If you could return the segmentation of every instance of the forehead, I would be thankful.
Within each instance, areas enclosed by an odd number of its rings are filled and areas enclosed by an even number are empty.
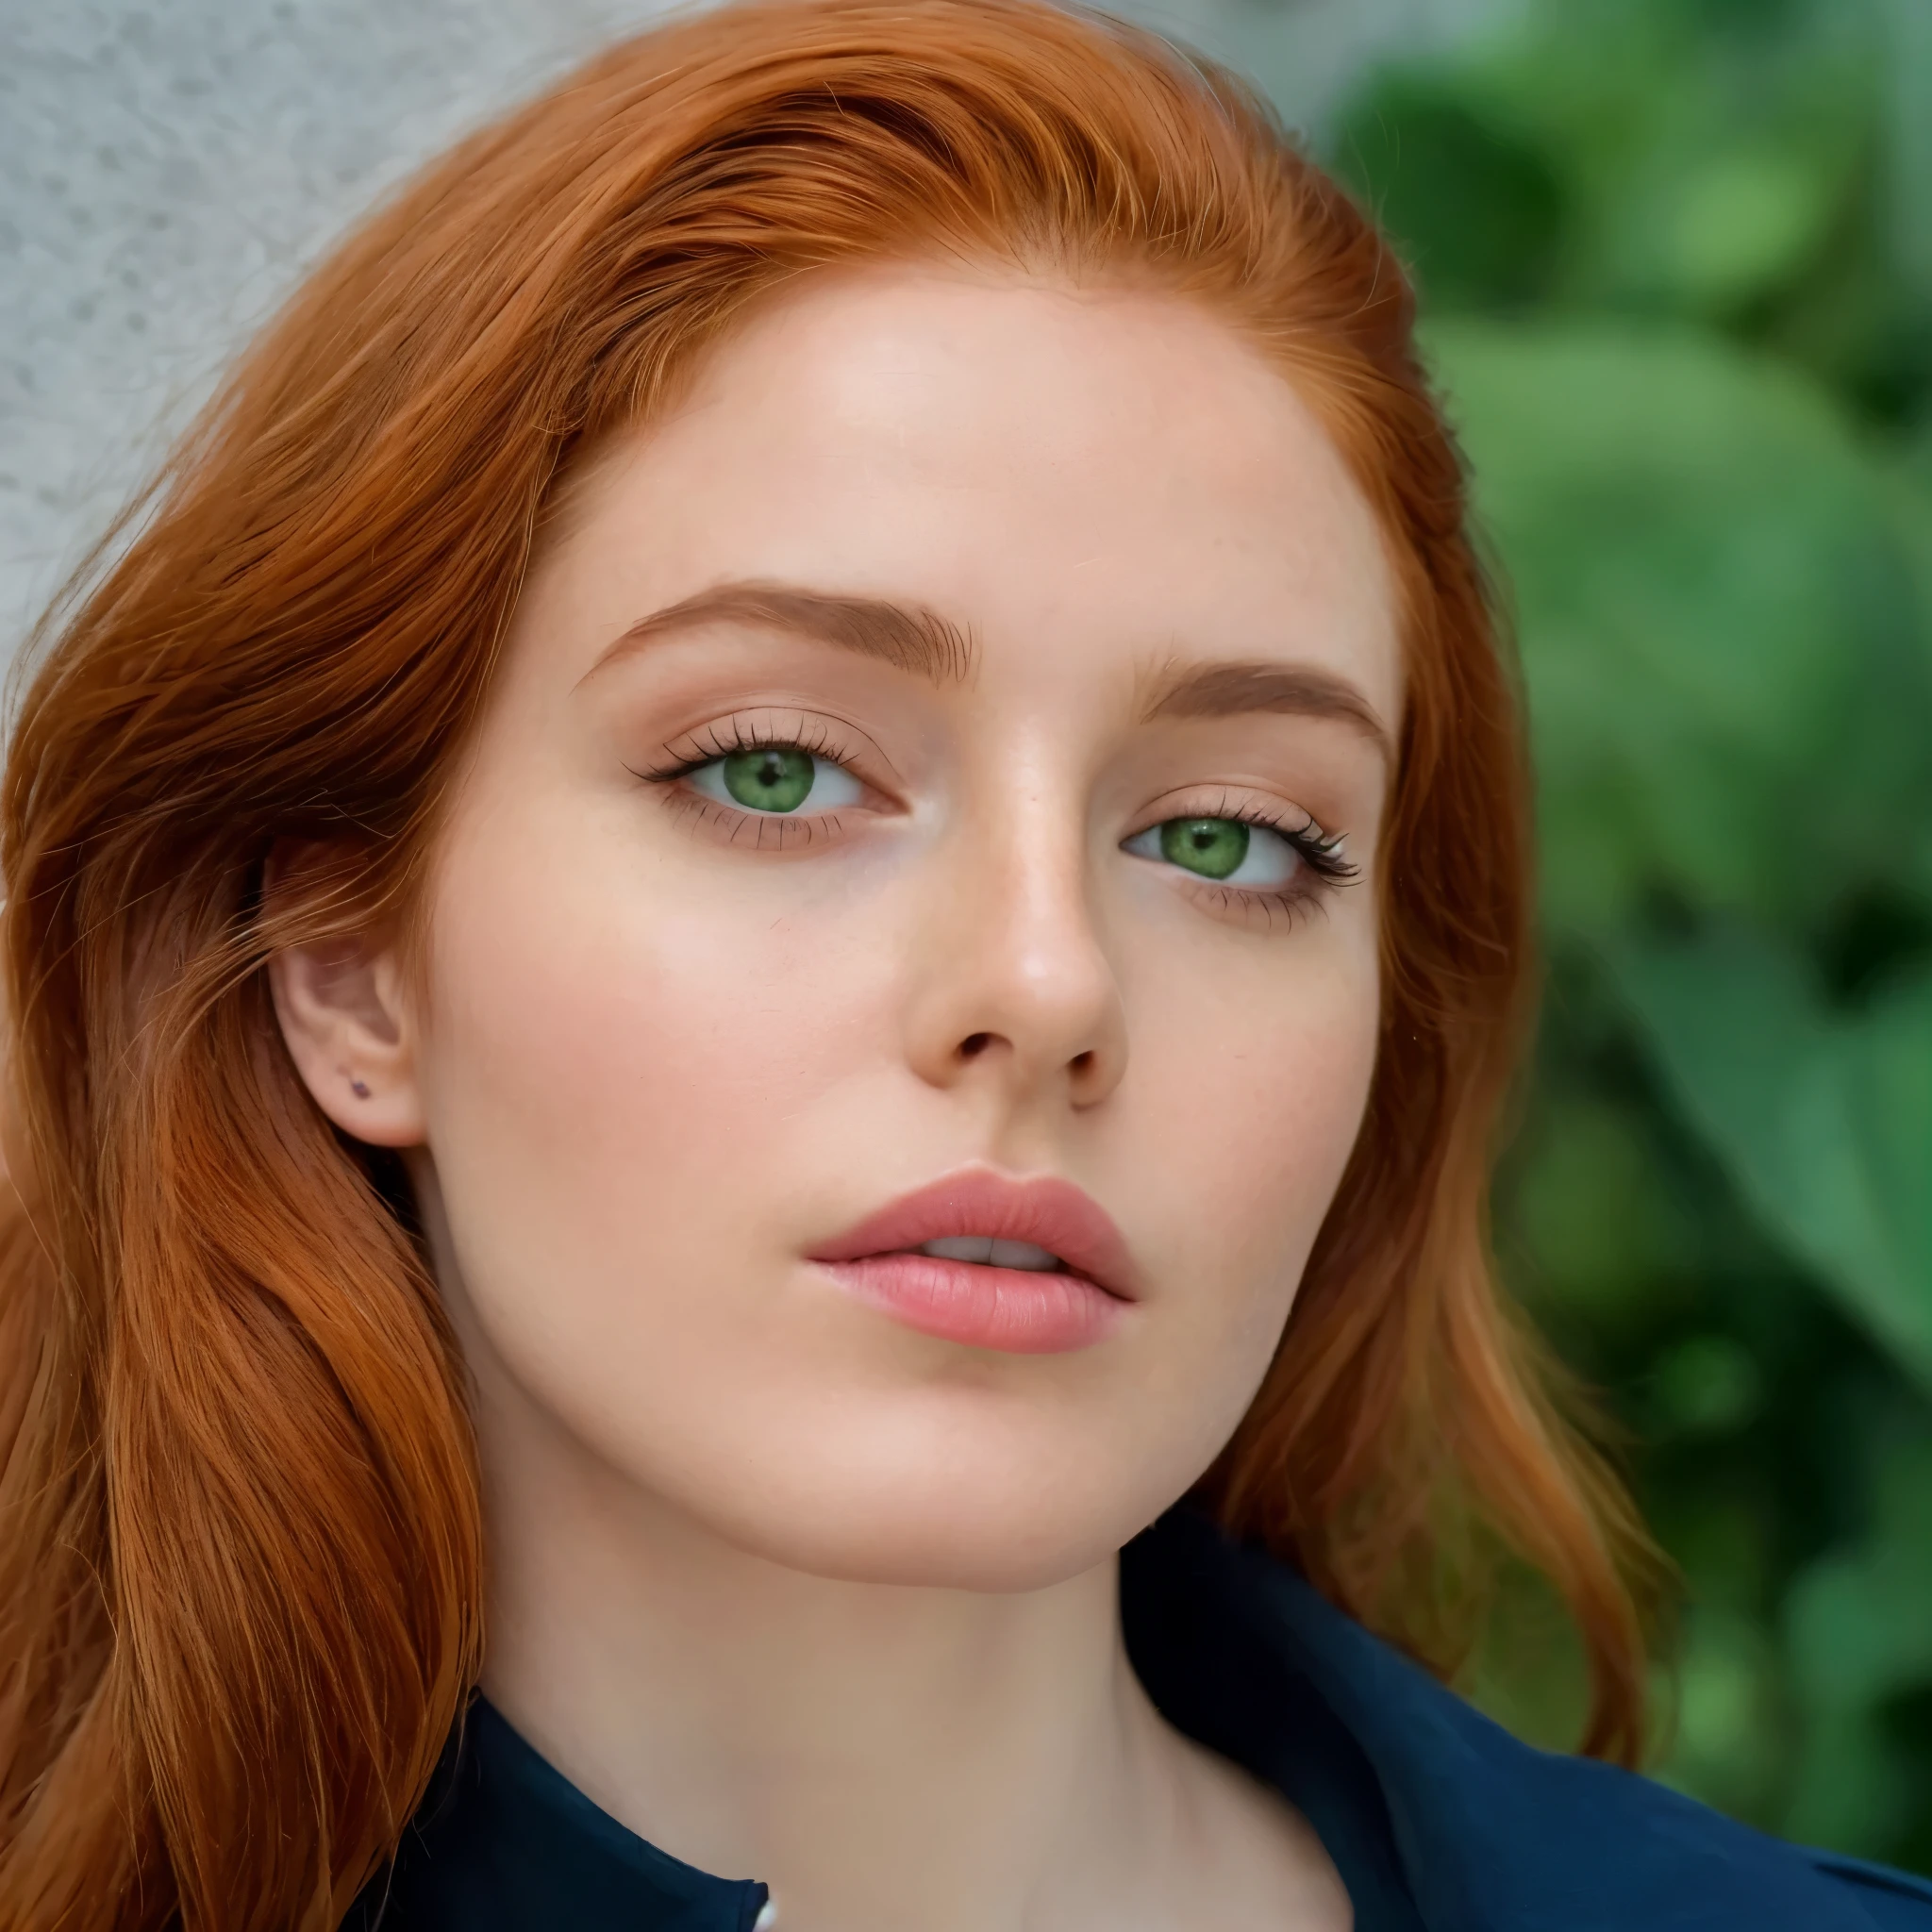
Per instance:
[[[586,626],[613,636],[642,614],[729,578],[770,578],[918,601],[968,625],[987,660],[1055,641],[1055,660],[1091,673],[1095,651],[1136,659],[1282,656],[1350,675],[1391,722],[1401,703],[1392,578],[1373,511],[1317,418],[1281,370],[1206,309],[1173,296],[1119,289],[1076,289],[1033,279],[907,268],[824,277],[767,306],[709,355],[666,418],[608,443],[577,481],[538,575],[569,577]]]

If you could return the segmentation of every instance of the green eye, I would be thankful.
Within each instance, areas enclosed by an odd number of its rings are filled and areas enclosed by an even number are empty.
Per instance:
[[[1197,877],[1242,890],[1271,891],[1291,887],[1308,869],[1308,863],[1291,838],[1267,825],[1228,817],[1183,817],[1158,822],[1124,841],[1123,849],[1138,858],[1170,864]],[[1353,875],[1350,867],[1341,875]]]
[[[734,802],[752,810],[782,814],[795,811],[811,793],[817,774],[814,757],[798,747],[772,745],[734,753],[720,760],[720,774],[725,791]]]
[[[1223,881],[1238,871],[1247,857],[1253,834],[1248,824],[1231,819],[1193,818],[1168,820],[1158,826],[1160,856],[1168,861],[1208,878]]]
[[[765,816],[794,814],[809,799],[815,814],[858,805],[864,798],[864,785],[839,762],[796,744],[768,743],[730,751],[687,772],[686,780],[691,789],[720,804]]]

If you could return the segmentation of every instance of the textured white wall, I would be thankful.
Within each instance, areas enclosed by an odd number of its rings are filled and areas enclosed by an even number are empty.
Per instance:
[[[332,235],[424,158],[619,32],[648,22],[663,0],[0,0],[0,661],[204,393],[223,362]],[[1258,74],[1294,117],[1311,117],[1371,48],[1457,31],[1483,0],[1128,0],[1129,9]]]

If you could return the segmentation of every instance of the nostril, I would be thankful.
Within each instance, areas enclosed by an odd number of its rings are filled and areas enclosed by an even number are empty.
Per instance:
[[[960,1042],[959,1051],[962,1058],[969,1058],[976,1057],[991,1043],[991,1037],[989,1033],[981,1031],[969,1036]]]
[[[1090,1049],[1077,1054],[1069,1061],[1070,1070],[1076,1074],[1084,1074],[1091,1069],[1094,1062],[1094,1055]]]

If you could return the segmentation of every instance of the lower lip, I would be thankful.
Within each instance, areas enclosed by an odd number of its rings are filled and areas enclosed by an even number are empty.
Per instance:
[[[1084,1277],[1067,1273],[1028,1271],[954,1261],[911,1251],[819,1264],[851,1293],[916,1330],[960,1344],[1017,1354],[1066,1353],[1092,1345],[1113,1333],[1126,1305]]]

